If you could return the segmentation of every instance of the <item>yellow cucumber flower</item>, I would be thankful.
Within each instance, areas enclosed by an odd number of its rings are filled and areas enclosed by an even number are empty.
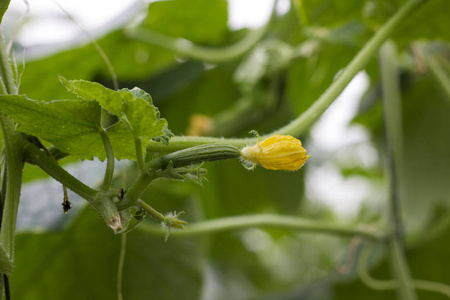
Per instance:
[[[306,151],[302,146],[301,141],[289,135],[275,135],[266,139],[260,143],[259,134],[258,137],[258,141],[256,145],[248,146],[241,150],[241,157],[244,161],[244,165],[250,170],[254,168],[258,164],[267,169],[293,171],[300,169],[311,155],[306,153]]]

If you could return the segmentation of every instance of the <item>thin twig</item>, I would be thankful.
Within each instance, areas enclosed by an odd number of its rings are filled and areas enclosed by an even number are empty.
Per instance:
[[[117,279],[117,292],[118,300],[123,300],[122,288],[123,278],[123,273],[125,258],[126,253],[127,235],[128,234],[125,233],[121,234],[121,243],[119,260],[118,264]]]
[[[370,244],[365,246],[361,251],[358,260],[358,273],[362,282],[369,287],[376,290],[392,290],[396,289],[398,285],[397,281],[393,280],[380,280],[372,277],[369,272],[369,261],[375,245],[374,244]],[[412,284],[415,289],[438,293],[442,294],[446,296],[450,299],[450,286],[445,284],[431,281],[413,279]]]
[[[261,214],[247,215],[228,217],[212,220],[203,221],[190,224],[185,230],[172,232],[172,236],[189,236],[204,235],[233,230],[238,230],[253,227],[261,227],[284,228],[290,230],[295,230],[307,232],[313,232],[327,234],[332,234],[346,236],[359,236],[366,239],[377,241],[383,239],[383,234],[374,229],[348,227],[335,224],[326,224],[320,221],[316,221],[304,219],[297,217],[283,215]],[[164,234],[159,227],[148,222],[144,222],[136,229],[145,231],[149,233],[158,234]]]

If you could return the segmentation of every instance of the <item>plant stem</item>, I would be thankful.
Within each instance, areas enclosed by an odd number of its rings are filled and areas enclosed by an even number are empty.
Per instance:
[[[0,278],[1,276],[2,280],[0,280],[0,291],[2,291],[0,298],[1,300],[5,299],[3,297],[4,292],[3,294],[4,289],[6,289],[3,278],[3,274],[0,274]]]
[[[400,175],[402,155],[403,151],[402,146],[403,142],[402,133],[402,122],[400,84],[398,76],[398,70],[396,64],[396,48],[392,42],[387,42],[380,50],[380,60],[381,76],[383,92],[383,108],[385,127],[386,153],[387,157],[387,165],[389,184],[389,209],[391,225],[397,239],[401,240],[403,236],[403,227],[401,217],[401,212],[398,186]]]
[[[292,0],[291,3],[295,9],[295,11],[297,15],[298,21],[300,26],[308,26],[309,22],[307,11],[306,12],[304,0]]]
[[[0,236],[0,243],[11,264],[14,257],[14,239],[21,188],[23,163],[22,150],[22,139],[20,135],[16,130],[14,122],[1,112],[0,119],[6,152],[6,191],[1,191],[5,198],[3,199],[4,203]],[[0,73],[1,79],[0,90],[0,94],[16,94],[17,90],[13,79],[11,66],[6,52],[6,48],[3,41],[3,37],[0,32]],[[3,265],[1,272],[8,273],[8,272]]]
[[[106,168],[103,182],[102,186],[102,190],[105,191],[109,190],[109,189],[111,185],[114,173],[115,165],[115,160],[113,151],[109,138],[107,134],[103,128],[100,128],[100,133],[105,150],[106,154],[106,160],[107,164]]]
[[[360,236],[369,240],[378,241],[384,237],[379,231],[360,228],[342,226],[334,224],[325,224],[321,222],[304,219],[297,217],[266,214],[260,214],[258,215],[248,215],[236,216],[204,221],[192,224],[182,231],[175,231],[170,234],[176,236],[189,236],[211,234],[226,231],[244,229],[250,227],[259,227],[261,226],[277,228],[283,228],[293,230],[298,230],[306,232],[312,232],[328,234],[333,234],[345,236]],[[159,227],[153,225],[149,222],[143,222],[137,228],[144,231],[155,234],[164,234]]]
[[[3,247],[0,247],[0,273],[9,274],[10,274],[12,267],[12,263],[10,259],[8,254],[5,251]],[[1,292],[1,288],[0,290]],[[1,300],[1,296],[0,298]]]
[[[247,36],[235,44],[216,49],[197,45],[188,40],[181,38],[175,38],[143,28],[137,27],[130,28],[125,31],[128,37],[140,40],[148,43],[166,48],[184,57],[212,63],[219,63],[237,59],[250,49],[263,37],[269,27],[266,25],[247,34]]]
[[[440,293],[447,296],[450,300],[450,286],[440,283],[431,281],[421,280],[413,280],[413,283],[416,289]]]
[[[386,143],[387,168],[389,183],[388,208],[389,239],[388,241],[390,261],[394,276],[397,280],[397,293],[400,300],[413,300],[418,298],[412,286],[412,280],[404,252],[403,239],[403,228],[401,214],[399,190],[399,175],[401,167],[402,145],[401,112],[401,107],[400,86],[398,76],[398,70],[396,64],[396,49],[392,42],[387,42],[380,50],[380,59],[381,75],[383,90],[383,101]]]
[[[369,258],[375,244],[371,244],[365,246],[362,250],[358,260],[358,273],[362,282],[372,289],[381,290],[392,290],[397,288],[397,282],[394,280],[381,280],[371,277],[369,270],[368,264]],[[447,296],[450,300],[450,286],[441,283],[423,280],[414,280],[413,278],[412,283],[415,289],[433,292],[440,293]]]
[[[139,177],[133,185],[126,193],[123,200],[117,203],[117,207],[119,211],[123,210],[136,204],[139,200],[139,198],[145,191],[153,180],[157,179],[160,176],[154,172],[149,174],[143,171]]]
[[[121,220],[114,201],[114,198],[118,196],[118,191],[108,190],[96,191],[83,183],[74,177],[61,167],[50,157],[33,144],[28,142],[24,146],[24,153],[26,160],[38,166],[48,174],[89,202],[101,215],[105,220],[108,226],[113,229],[116,234],[122,227]]]
[[[159,212],[149,205],[142,201],[139,202],[141,206],[145,211],[147,213],[157,220],[160,221],[164,221],[165,216],[161,213]]]
[[[231,45],[218,48],[210,48],[197,45],[188,40],[181,38],[175,38],[146,29],[137,27],[128,28],[125,32],[127,36],[155,45],[160,46],[175,52],[182,56],[210,63],[219,63],[234,60],[240,57],[244,54],[260,41],[269,29],[272,20],[275,15],[275,11],[278,0],[276,0],[272,9],[272,15],[269,23],[264,26],[249,33],[242,39],[236,43]]]
[[[10,300],[10,288],[8,276],[7,274],[3,274],[3,279],[5,290],[5,298],[6,300]]]
[[[123,272],[125,260],[126,248],[126,239],[127,235],[128,234],[125,233],[121,234],[121,243],[119,260],[118,264],[117,279],[117,292],[118,300],[123,300],[122,286],[123,282]]]
[[[449,102],[450,100],[450,77],[446,72],[445,70],[439,63],[435,53],[431,52],[432,53],[428,53],[427,49],[423,46],[425,52],[423,56],[426,63],[429,69],[434,76],[435,77],[445,93],[446,93],[447,99]]]
[[[365,246],[361,251],[360,255],[359,255],[357,267],[358,267],[358,274],[362,282],[369,287],[376,290],[389,290],[396,289],[397,285],[396,281],[392,280],[379,280],[372,277],[369,272],[369,268],[368,263],[369,259],[374,247],[374,244],[370,244]]]
[[[396,289],[399,300],[413,300],[417,299],[416,293],[413,287],[412,280],[408,265],[400,241],[396,238],[391,238],[388,243],[389,247],[389,257],[393,274],[397,279],[397,284]]]
[[[66,186],[74,192],[91,203],[93,203],[97,196],[98,192],[83,183],[70,174],[60,166],[36,146],[28,142],[24,147],[24,154],[26,159],[39,167],[52,177]]]
[[[421,4],[428,0],[410,0],[395,13],[375,34],[357,54],[337,78],[323,94],[311,106],[311,107],[291,123],[271,134],[287,134],[295,136],[299,136],[315,122],[340,94],[350,82],[356,74],[362,70],[369,62],[383,43],[387,40],[403,21],[409,17],[412,12],[418,8]]]
[[[157,220],[161,222],[162,229],[165,230],[165,236],[166,236],[165,240],[167,241],[170,234],[172,228],[179,229],[185,229],[185,224],[187,224],[188,223],[178,218],[178,217],[185,212],[181,212],[179,213],[173,212],[169,213],[165,215],[162,214],[149,205],[144,202],[145,201],[140,201],[139,204],[142,207],[146,213],[150,215]]]
[[[374,56],[384,41],[392,35],[396,28],[416,10],[420,5],[429,0],[410,0],[395,13],[373,36],[358,53],[338,77],[320,97],[316,102],[312,105],[301,115],[292,122],[281,128],[267,135],[261,137],[263,139],[275,134],[292,135],[297,137],[304,133],[322,114],[328,108],[344,89],[357,73],[361,71]],[[168,146],[162,145],[159,143],[151,142],[147,149],[148,151],[163,152],[170,152],[201,144],[210,143],[217,143],[233,145],[241,148],[247,144],[252,144],[256,143],[256,139],[228,139],[208,137],[173,137]]]
[[[17,89],[14,83],[12,69],[9,60],[9,58],[6,52],[6,46],[4,43],[2,34],[0,34],[0,75],[2,79],[4,85],[6,89],[6,93],[4,93],[2,90],[1,94],[12,94],[17,94]]]
[[[230,159],[237,159],[242,155],[238,148],[228,145],[200,145],[195,147],[173,152],[153,160],[143,167],[143,171],[137,180],[125,195],[124,199],[117,204],[118,210],[123,210],[137,203],[141,195],[147,188],[150,183],[157,178],[166,175],[158,170],[162,170],[187,166],[194,164],[199,164],[208,161],[212,161]]]
[[[18,208],[20,200],[20,196],[22,176],[23,161],[22,154],[22,141],[19,133],[15,131],[15,124],[9,118],[2,114],[1,113],[0,118],[6,151],[6,177],[7,175],[6,190],[2,219],[2,224],[0,234],[0,242],[12,262],[14,251],[14,238],[17,216]]]

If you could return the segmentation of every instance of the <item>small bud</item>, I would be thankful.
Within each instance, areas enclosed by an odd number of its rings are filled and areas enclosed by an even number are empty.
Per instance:
[[[170,234],[170,230],[173,228],[180,229],[185,229],[184,225],[188,223],[186,222],[181,219],[179,219],[179,216],[185,212],[176,213],[178,212],[170,212],[166,214],[161,222],[161,225],[163,229],[166,233],[165,239],[166,243],[168,239]]]
[[[260,142],[258,137],[258,141],[256,145],[244,147],[241,151],[241,157],[244,161],[244,165],[249,169],[253,169],[258,163],[266,169],[275,170],[279,170],[294,171],[300,169],[311,155],[306,153],[306,151],[302,146],[301,141],[289,135],[275,135]]]

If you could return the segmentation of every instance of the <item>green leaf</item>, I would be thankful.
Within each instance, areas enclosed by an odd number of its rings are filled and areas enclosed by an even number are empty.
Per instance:
[[[76,95],[80,98],[87,101],[94,100],[99,103],[101,107],[105,108],[109,112],[118,116],[121,116],[123,109],[123,101],[120,94],[113,90],[106,88],[100,84],[95,82],[91,82],[83,80],[72,80],[70,81],[60,75],[60,81],[68,90]]]
[[[140,223],[145,220],[146,213],[142,207],[140,208],[134,206],[124,211],[120,212],[122,220],[122,224],[123,228],[119,233],[122,234],[130,232]]]
[[[30,100],[26,96],[10,95],[0,95],[0,110],[6,114],[19,124],[18,129],[25,133],[36,136],[51,143],[62,151],[83,159],[92,159],[93,156],[105,159],[105,151],[99,132],[101,109],[96,101],[58,100],[49,102]],[[106,130],[114,149],[116,159],[135,159],[134,138],[129,125],[123,121],[119,121]],[[159,134],[163,136],[167,133],[163,130],[166,120],[159,120],[156,124],[161,131],[152,128],[155,124],[149,122],[149,128],[142,133],[155,135],[148,137],[155,137]],[[155,111],[150,108],[151,113]],[[148,143],[148,139],[144,144]]]
[[[131,93],[134,97],[135,98],[141,98],[148,102],[150,104],[152,104],[152,97],[147,93],[141,89],[136,87],[135,86],[132,90],[126,89],[122,89],[123,91],[127,91],[131,92]]]
[[[94,101],[85,101],[59,100],[48,102],[41,101],[41,102],[29,99],[24,95],[0,95],[0,110],[10,117],[17,123],[19,123],[19,130],[23,132],[37,136],[51,142],[61,139],[69,139],[87,135],[97,134],[100,122],[100,106]]]
[[[154,137],[152,139],[153,141],[157,142],[161,142],[165,145],[168,145],[169,141],[174,135],[167,127],[164,127],[162,131],[164,132],[164,134],[160,136]]]
[[[166,135],[166,133],[163,129],[168,127],[165,119],[160,119],[158,109],[153,106],[151,96],[144,91],[136,87],[131,90],[125,89],[117,91],[112,90],[105,87],[100,84],[83,80],[70,80],[60,77],[61,82],[66,86],[69,91],[75,94],[79,97],[87,101],[93,99],[98,102],[100,106],[116,116],[129,126],[130,130],[135,138],[146,137],[151,138]]]
[[[30,233],[17,234],[16,240],[15,267],[10,279],[12,294],[15,298],[31,300],[44,299],[117,299],[117,273],[121,240],[119,235],[115,235],[105,226],[100,218],[88,207],[64,232]],[[150,299],[168,300],[173,299],[185,299],[192,300],[199,299],[201,291],[201,243],[196,239],[171,239],[166,243],[161,236],[154,237],[135,230],[127,235],[126,254],[122,285],[123,295],[127,300]]]
[[[143,23],[144,27],[169,35],[176,37],[182,37],[197,43],[220,44],[228,32],[227,23],[227,2],[220,0],[180,0],[176,1],[170,1],[152,2],[149,6],[147,19]]]
[[[32,100],[23,95],[0,95],[0,110],[6,114],[19,124],[18,129],[25,133],[36,136],[51,143],[62,151],[70,154],[82,159],[91,159],[98,156],[101,160],[105,158],[105,150],[99,133],[101,109],[96,101],[58,100],[49,102]],[[122,122],[119,122],[107,129],[111,142],[116,149],[115,154],[118,159],[135,157],[134,144],[134,139],[127,125]]]
[[[166,134],[161,130],[165,127],[167,127],[167,123],[165,119],[159,119],[159,111],[153,105],[142,98],[137,98],[130,92],[123,90],[119,92],[123,95],[131,94],[134,98],[127,102],[124,111],[124,120],[127,120],[133,133],[135,137],[154,137]],[[139,90],[140,92],[144,92],[136,87],[132,90]]]
[[[58,148],[64,152],[74,155],[82,159],[92,159],[92,157],[98,157],[101,161],[106,157],[104,147],[99,133],[98,133],[81,136],[77,136],[76,139],[69,137],[60,139],[56,141],[50,141]],[[106,130],[113,148],[116,159],[135,159],[134,140],[128,126],[121,121],[110,127]]]

